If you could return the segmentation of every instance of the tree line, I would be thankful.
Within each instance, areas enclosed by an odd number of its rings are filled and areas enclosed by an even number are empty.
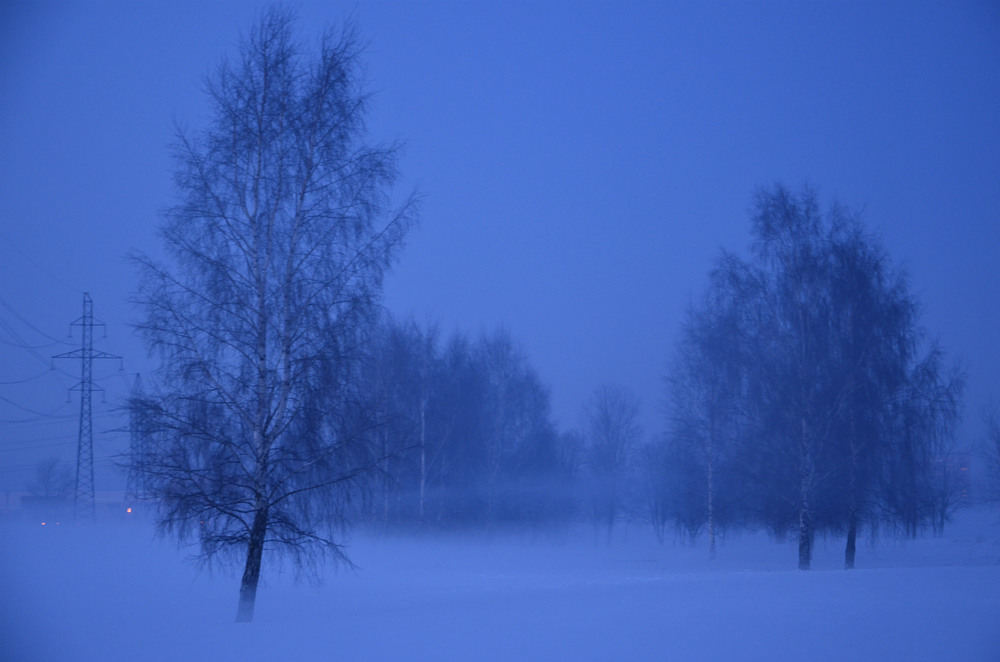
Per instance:
[[[381,424],[372,429],[368,440],[383,460],[371,493],[358,514],[383,527],[443,527],[481,522],[488,528],[512,522],[544,521],[565,516],[573,462],[551,419],[548,392],[520,346],[503,326],[474,338],[457,331],[444,341],[435,326],[422,327],[412,321],[401,322],[387,316],[374,333],[370,354],[362,364],[359,376],[369,407]]]
[[[488,532],[497,527],[559,527],[575,521],[589,520],[609,538],[616,522],[631,506],[633,456],[641,438],[638,398],[627,388],[609,384],[599,385],[583,408],[584,428],[560,432],[551,417],[548,391],[515,338],[503,326],[473,339],[459,331],[443,341],[435,325],[422,327],[412,320],[400,321],[386,315],[374,335],[372,351],[363,364],[359,380],[368,397],[368,407],[382,423],[371,430],[368,441],[384,460],[367,497],[356,510],[361,520],[386,528],[418,529],[480,526]]]

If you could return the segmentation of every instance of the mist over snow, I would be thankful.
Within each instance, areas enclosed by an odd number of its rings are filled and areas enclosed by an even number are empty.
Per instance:
[[[558,533],[424,536],[354,534],[348,549],[356,570],[327,571],[323,583],[296,582],[293,572],[265,566],[256,620],[249,624],[234,624],[236,573],[202,573],[184,560],[185,552],[153,539],[150,527],[138,520],[102,523],[93,528],[6,522],[0,531],[0,638],[5,662],[91,662],[261,660],[715,660],[990,661],[1000,658],[1000,532],[998,511],[964,510],[943,537],[901,541],[887,535],[862,543],[858,570],[843,572],[841,540],[818,538],[812,572],[793,571],[794,541],[780,543],[758,534],[733,535],[720,541],[718,560],[707,562],[704,538],[695,544],[674,540],[658,546],[647,527],[623,527],[611,544],[595,543],[589,526]]]
[[[1000,4],[828,2],[687,3],[368,1],[355,8],[317,0],[131,2],[6,0],[0,9],[0,662],[464,660],[1000,661],[1000,260]]]

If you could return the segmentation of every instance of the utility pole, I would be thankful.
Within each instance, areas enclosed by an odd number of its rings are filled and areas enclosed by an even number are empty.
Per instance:
[[[93,329],[95,325],[104,327],[104,323],[95,323],[93,313],[93,302],[88,292],[83,294],[83,315],[71,325],[82,327],[82,343],[80,349],[54,356],[53,358],[81,358],[81,381],[70,390],[81,392],[74,508],[74,518],[77,522],[95,520],[93,452],[92,395],[95,389],[104,390],[94,386],[92,376],[92,364],[94,359],[121,359],[121,357],[93,349]]]

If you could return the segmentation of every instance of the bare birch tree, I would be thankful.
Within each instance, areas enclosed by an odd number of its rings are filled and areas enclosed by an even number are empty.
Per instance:
[[[874,524],[880,513],[912,534],[936,512],[939,530],[954,504],[947,481],[933,486],[934,463],[949,450],[960,408],[962,381],[959,369],[945,374],[940,350],[934,347],[922,358],[923,332],[917,324],[917,304],[908,290],[904,273],[892,267],[876,238],[864,231],[858,218],[836,205],[823,212],[814,193],[808,189],[796,194],[779,185],[758,191],[751,224],[754,241],[749,260],[725,253],[712,273],[709,292],[702,309],[690,318],[679,347],[681,359],[671,375],[673,461],[679,463],[677,498],[682,519],[693,532],[704,522],[708,525],[711,551],[718,502],[739,504],[737,518],[762,524],[777,534],[797,530],[799,568],[809,569],[816,531],[846,531],[845,567],[854,567],[858,527]],[[708,486],[704,497],[692,498],[694,481]],[[735,491],[720,501],[717,485]],[[733,468],[725,482],[716,478],[722,468]]]
[[[611,541],[613,526],[622,507],[627,465],[641,437],[641,431],[638,423],[639,400],[631,390],[617,385],[603,384],[596,389],[585,406],[586,429],[589,442],[588,455],[590,469],[593,480],[591,498],[595,526],[602,524],[606,527],[607,542]]]
[[[680,492],[692,490],[691,482],[699,483],[695,491],[700,492],[704,522],[707,530],[709,559],[716,558],[717,533],[720,523],[725,517],[720,518],[720,486],[723,482],[720,478],[739,431],[740,395],[744,380],[743,359],[739,354],[741,347],[738,297],[732,297],[733,288],[715,282],[709,289],[702,304],[689,308],[682,332],[674,365],[667,380],[671,452],[690,457],[685,476],[680,476],[673,487],[678,499],[683,501]]]
[[[143,314],[138,328],[150,351],[163,361],[147,396],[133,398],[132,407],[142,410],[150,436],[140,471],[150,496],[157,501],[159,525],[167,532],[198,536],[204,560],[221,556],[244,560],[237,621],[251,621],[264,553],[290,553],[297,563],[329,556],[345,560],[337,534],[344,492],[379,464],[378,451],[365,441],[373,419],[355,392],[358,358],[380,297],[383,278],[415,216],[412,200],[393,208],[389,193],[396,176],[397,148],[366,143],[367,98],[359,84],[357,35],[351,26],[325,33],[315,54],[303,49],[293,36],[294,16],[282,10],[267,9],[242,40],[236,60],[224,61],[207,83],[212,118],[205,129],[194,134],[179,130],[175,154],[178,202],[166,212],[160,232],[169,260],[165,265],[144,256],[135,257],[143,278],[135,299]]]

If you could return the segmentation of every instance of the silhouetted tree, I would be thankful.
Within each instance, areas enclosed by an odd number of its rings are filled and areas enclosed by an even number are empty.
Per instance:
[[[548,392],[529,363],[523,349],[512,337],[509,331],[502,326],[489,333],[482,334],[474,347],[474,357],[484,383],[482,457],[485,461],[484,472],[487,527],[491,529],[501,519],[520,519],[535,508],[531,502],[533,489],[528,489],[521,477],[553,466],[557,459],[555,431],[550,421],[550,408]]]
[[[994,403],[983,408],[981,415],[985,429],[984,436],[980,441],[986,476],[986,492],[985,497],[987,501],[1000,502],[1000,405]]]
[[[829,237],[832,355],[838,398],[828,460],[832,477],[826,484],[826,525],[846,529],[845,567],[854,568],[857,535],[859,524],[876,516],[878,475],[891,459],[892,439],[891,418],[917,343],[914,325],[916,307],[908,292],[903,274],[892,268],[877,241],[866,233],[856,220],[838,210]]]
[[[640,451],[640,472],[643,482],[643,492],[645,499],[647,514],[657,540],[662,545],[665,540],[667,524],[673,519],[679,523],[681,509],[674,507],[674,501],[678,492],[679,482],[671,472],[672,467],[690,466],[690,463],[678,462],[674,463],[670,457],[670,447],[663,441],[644,445]]]
[[[572,481],[577,460],[574,450],[551,424],[548,392],[529,363],[523,351],[505,328],[482,334],[474,341],[458,332],[441,345],[435,328],[384,318],[364,370],[366,397],[382,422],[370,432],[371,440],[382,451],[381,498],[368,515],[371,519],[398,526],[482,524],[489,530],[499,523],[536,524],[572,513]]]
[[[935,344],[924,357],[908,366],[907,377],[894,404],[893,432],[894,438],[893,455],[886,471],[884,507],[889,520],[900,525],[908,536],[915,537],[921,525],[931,524],[937,534],[941,533],[957,502],[955,484],[950,484],[946,464],[954,445],[954,429],[959,419],[960,399],[964,386],[962,375],[957,367],[946,373],[943,365],[943,351]]]
[[[690,313],[672,376],[672,460],[685,466],[674,499],[689,530],[706,521],[713,540],[717,497],[715,477],[721,468],[730,470],[723,483],[733,491],[727,502],[740,505],[734,519],[756,520],[774,532],[797,529],[800,569],[810,567],[814,535],[821,529],[847,531],[845,565],[853,568],[858,525],[885,514],[912,532],[919,523],[943,520],[950,501],[934,482],[933,458],[945,451],[951,440],[962,390],[958,371],[945,376],[937,347],[921,358],[922,332],[916,323],[916,306],[902,273],[891,268],[878,242],[864,231],[859,221],[837,205],[822,213],[814,193],[808,190],[795,194],[778,185],[757,192],[752,219],[753,242],[750,260],[724,253],[713,272],[705,304]]]
[[[245,559],[236,620],[251,621],[264,551],[291,554],[298,563],[323,552],[345,560],[334,527],[341,522],[343,489],[379,465],[378,450],[366,442],[374,413],[364,409],[358,387],[358,365],[381,291],[382,279],[414,217],[412,202],[392,212],[387,194],[396,176],[394,148],[365,143],[366,98],[358,83],[358,41],[351,26],[324,35],[316,53],[305,52],[294,38],[290,13],[271,8],[254,24],[234,61],[225,61],[207,82],[212,114],[207,128],[195,135],[179,132],[175,156],[178,203],[168,210],[160,231],[170,265],[137,256],[143,279],[136,298],[144,316],[138,327],[147,346],[163,360],[149,395],[132,399],[155,438],[140,467],[150,495],[158,501],[160,526],[179,535],[197,534],[205,559],[225,552]]]
[[[27,489],[32,495],[46,499],[68,499],[72,492],[74,484],[74,478],[71,471],[62,461],[55,457],[50,457],[35,463],[35,470],[33,479],[26,485]]]
[[[363,372],[364,387],[372,408],[379,413],[380,424],[370,432],[372,442],[380,449],[383,465],[380,474],[380,495],[376,506],[380,511],[383,528],[388,524],[391,509],[394,519],[404,515],[400,513],[402,492],[412,488],[412,482],[418,483],[420,498],[418,504],[420,524],[423,519],[423,506],[427,472],[427,417],[436,360],[436,330],[432,328],[425,331],[412,321],[400,322],[387,316],[380,322],[377,332],[373,334],[372,347]]]
[[[588,442],[587,459],[591,481],[590,486],[591,512],[596,526],[604,525],[609,543],[611,538],[613,527],[622,505],[626,474],[629,462],[632,458],[641,435],[638,423],[639,403],[637,396],[625,387],[605,384],[597,387],[585,406],[586,433]]]
[[[484,500],[480,499],[479,486],[485,464],[482,440],[487,426],[486,398],[488,389],[486,376],[477,362],[472,342],[466,334],[456,332],[448,340],[442,349],[434,399],[431,406],[432,416],[431,428],[439,446],[434,462],[433,484],[435,520],[439,525],[478,518]]]
[[[745,359],[738,354],[743,350],[740,340],[742,334],[739,301],[731,298],[734,292],[730,282],[718,281],[711,284],[703,304],[689,309],[672,369],[668,377],[670,426],[669,437],[670,452],[684,465],[684,473],[673,477],[671,489],[677,508],[673,509],[673,518],[694,536],[703,521],[707,529],[710,559],[716,556],[716,535],[720,520],[725,523],[734,513],[727,503],[732,499],[734,481],[724,479],[731,470],[732,456],[740,429]]]

